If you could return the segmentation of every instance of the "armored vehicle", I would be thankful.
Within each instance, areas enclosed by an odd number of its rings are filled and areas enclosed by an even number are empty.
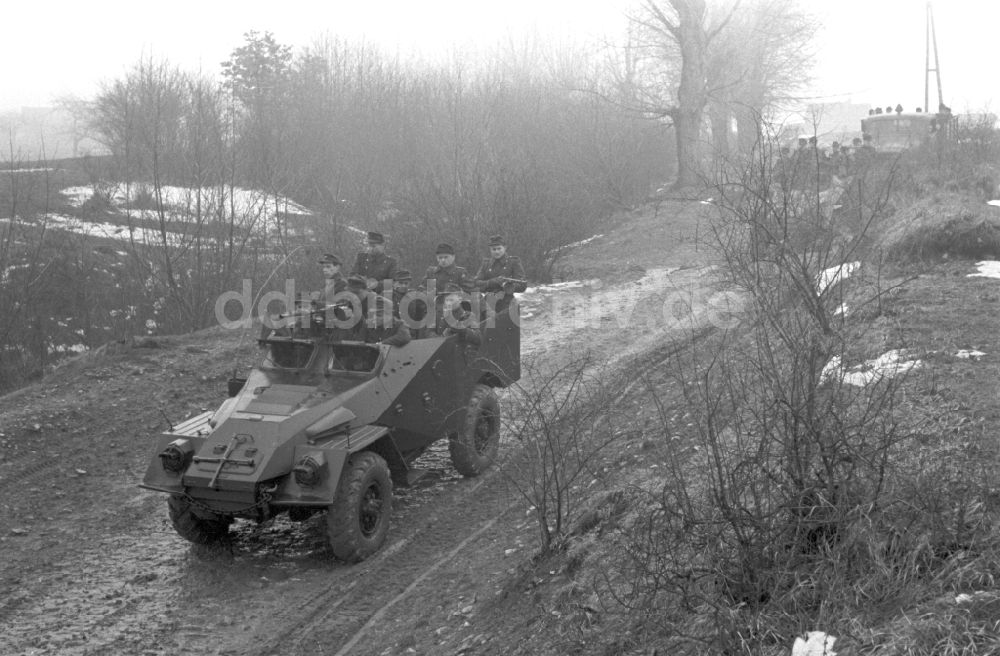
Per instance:
[[[475,476],[491,465],[497,455],[501,413],[495,390],[520,379],[520,340],[516,306],[493,317],[481,327],[478,340],[466,340],[462,333],[417,338],[402,346],[341,339],[336,329],[327,330],[312,317],[306,328],[263,331],[258,342],[263,351],[262,362],[245,377],[230,380],[230,397],[216,410],[202,413],[160,434],[141,487],[168,494],[168,514],[178,534],[192,542],[205,544],[224,538],[236,518],[262,522],[283,512],[296,522],[325,511],[327,538],[335,557],[356,563],[377,551],[386,539],[391,513],[393,485],[408,485],[415,474],[411,463],[434,442],[447,438],[452,465],[464,476]]]

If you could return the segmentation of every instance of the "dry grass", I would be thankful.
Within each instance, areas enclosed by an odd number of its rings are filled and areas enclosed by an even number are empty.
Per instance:
[[[1000,208],[989,206],[981,199],[966,194],[950,192],[938,192],[896,212],[882,236],[879,245],[889,258],[895,261],[908,261],[934,259],[943,257],[958,258],[986,258],[1000,256]]]

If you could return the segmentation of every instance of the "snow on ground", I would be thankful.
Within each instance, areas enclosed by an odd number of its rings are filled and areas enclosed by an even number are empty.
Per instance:
[[[819,273],[816,279],[816,284],[818,293],[822,294],[825,290],[849,276],[860,267],[860,262],[855,261],[828,268]]]
[[[588,351],[598,354],[616,353],[615,359],[631,357],[665,340],[688,338],[695,331],[706,324],[729,326],[742,307],[736,294],[718,290],[714,267],[696,268],[659,268],[650,270],[640,279],[609,285],[598,279],[572,281],[533,287],[520,297],[522,328],[522,355],[529,360],[534,356],[568,348],[578,354]]]
[[[604,237],[604,233],[598,234],[585,239],[560,246],[547,251],[547,254],[558,254],[590,243],[600,238]]]
[[[222,189],[215,187],[201,189],[175,186],[162,186],[160,192],[164,206],[181,212],[187,216],[197,204],[200,193],[203,214],[211,214],[221,205],[227,212],[232,208],[238,217],[257,217],[275,220],[276,210],[286,214],[311,215],[312,211],[286,198],[265,193],[258,190],[251,190],[238,187]],[[94,195],[94,188],[90,186],[67,187],[60,191],[74,207],[80,207]],[[111,188],[110,200],[117,207],[122,210],[129,199],[126,194],[126,186],[119,184]],[[129,190],[133,203],[138,194],[151,194],[151,187],[144,185],[134,185]]]
[[[977,262],[977,273],[967,274],[967,277],[981,277],[1000,278],[1000,261],[985,261]]]
[[[844,371],[840,356],[833,357],[822,370],[820,377],[821,383],[833,377],[839,378],[843,383],[854,386],[863,387],[886,378],[891,378],[918,368],[922,367],[923,363],[919,360],[911,360],[904,349],[895,349],[887,352],[875,359],[873,359]]]
[[[133,240],[138,243],[161,243],[162,238],[159,230],[134,226],[130,228],[129,226],[108,223],[83,221],[71,216],[52,213],[44,216],[40,221],[50,228],[55,228],[90,237],[98,237],[126,241]],[[178,233],[167,231],[167,239],[169,243],[176,245],[189,241],[190,237]]]
[[[88,350],[85,344],[78,343],[77,344],[67,345],[62,344],[53,346],[48,351],[53,354],[57,353],[61,354],[70,353],[80,354]]]
[[[807,633],[805,638],[801,637],[797,637],[794,642],[792,650],[792,656],[837,656],[833,649],[836,638],[821,631],[811,631]]]
[[[960,359],[965,359],[978,360],[982,357],[986,355],[985,353],[977,350],[973,350],[961,349],[956,353],[956,357]]]
[[[1000,199],[995,199],[987,202],[988,205],[995,206],[1000,206]]]
[[[532,318],[544,310],[546,305],[551,301],[554,295],[559,294],[571,289],[583,290],[593,288],[600,288],[602,282],[598,279],[568,281],[544,285],[532,286],[527,288],[525,292],[517,295],[521,310],[521,319],[527,319]]]
[[[9,282],[11,272],[21,269],[28,268],[30,264],[24,263],[20,263],[18,264],[14,264],[7,267],[0,273],[0,284],[5,284]]]
[[[30,168],[8,169],[0,169],[0,174],[23,173],[46,172],[50,172],[58,170],[47,166],[47,168]]]

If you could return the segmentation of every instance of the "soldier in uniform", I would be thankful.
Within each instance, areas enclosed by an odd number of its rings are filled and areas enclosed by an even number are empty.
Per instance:
[[[328,302],[337,294],[347,289],[347,281],[341,272],[341,268],[342,262],[336,255],[327,253],[323,255],[319,260],[325,281],[323,299]]]
[[[392,295],[393,313],[396,318],[401,318],[407,325],[411,332],[415,329],[420,329],[427,312],[427,304],[417,291],[410,288],[412,276],[409,270],[400,269],[394,274]],[[400,313],[405,312],[405,316]]]
[[[395,258],[385,254],[385,237],[379,232],[368,232],[366,238],[367,250],[358,253],[352,273],[364,277],[367,282],[367,288],[381,294],[383,290],[383,281],[392,279],[397,267],[397,262]]]
[[[471,305],[468,300],[464,300],[462,292],[456,285],[449,284],[443,297],[441,317],[436,330],[437,334],[445,336],[457,335],[460,343],[471,346],[479,346],[482,342],[482,338],[478,323],[471,313]]]
[[[524,292],[527,286],[525,273],[519,258],[515,256],[507,254],[506,245],[502,235],[493,235],[490,240],[490,251],[491,257],[484,259],[476,275],[475,282],[480,291],[488,294],[487,302],[488,306],[498,312],[509,306],[515,292]]]
[[[466,270],[462,267],[455,265],[455,252],[454,247],[446,243],[442,243],[437,247],[436,252],[437,265],[429,266],[419,288],[429,291],[429,280],[435,280],[434,288],[437,295],[442,294],[447,285],[451,284],[455,285],[462,291],[469,293],[475,289],[475,281],[470,278]]]
[[[524,292],[526,288],[526,278],[523,267],[518,257],[506,253],[506,245],[502,236],[495,235],[490,238],[490,251],[491,257],[483,260],[475,278],[476,285],[479,290],[485,292],[503,292],[508,295],[515,292]]]
[[[335,339],[360,341],[364,338],[365,319],[370,297],[375,294],[367,289],[367,282],[364,277],[357,275],[352,275],[347,278],[347,290],[354,298],[347,297],[346,302],[341,302],[331,309],[336,322],[327,321],[328,328],[332,326],[336,327]]]

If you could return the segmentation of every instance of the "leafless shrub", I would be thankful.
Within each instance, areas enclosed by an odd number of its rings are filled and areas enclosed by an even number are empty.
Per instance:
[[[648,491],[620,534],[624,561],[609,564],[603,592],[637,615],[655,619],[659,639],[677,652],[759,653],[770,645],[787,644],[803,627],[835,627],[865,608],[906,597],[953,565],[955,554],[982,547],[991,521],[983,479],[969,476],[964,459],[945,454],[940,440],[918,441],[922,424],[909,413],[905,367],[862,379],[849,377],[841,366],[881,354],[856,338],[878,313],[860,313],[849,320],[838,310],[846,298],[851,306],[877,307],[886,288],[849,279],[819,285],[823,269],[845,264],[858,252],[866,234],[841,235],[823,210],[818,188],[802,204],[773,188],[767,149],[762,149],[740,179],[727,181],[723,219],[715,233],[732,283],[745,294],[748,311],[741,327],[694,342],[666,363],[667,381],[647,386],[666,437],[663,484]],[[981,577],[992,569],[983,563],[971,569]]]
[[[531,504],[538,529],[541,552],[545,553],[556,546],[580,515],[580,502],[589,486],[602,479],[607,470],[603,465],[607,450],[621,435],[627,424],[617,403],[622,383],[620,378],[602,373],[599,363],[592,355],[586,354],[547,368],[532,365],[522,366],[522,378],[508,393],[504,432],[519,448],[503,468],[510,482],[521,496]]]

